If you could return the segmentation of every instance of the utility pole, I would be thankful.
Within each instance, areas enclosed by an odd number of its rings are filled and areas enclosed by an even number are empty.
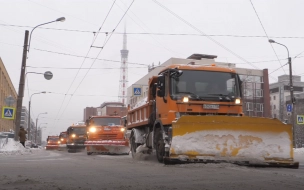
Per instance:
[[[30,111],[31,107],[31,101],[29,101],[28,117],[28,140],[31,140],[30,132],[31,124],[30,112],[31,110]]]
[[[27,29],[25,32],[25,36],[24,43],[22,61],[21,70],[19,86],[17,102],[16,113],[15,130],[15,134],[14,138],[16,142],[17,141],[19,140],[18,134],[19,134],[20,125],[21,121],[22,103],[23,98],[24,94],[25,76],[26,63],[27,57],[28,39],[29,35],[29,31]]]
[[[292,70],[292,66],[291,57],[288,57],[289,70],[290,82],[290,98],[292,106],[291,115],[291,120],[293,136],[293,147],[297,148],[296,147],[296,143],[295,130],[295,114],[294,116],[295,105],[293,89],[293,83]]]

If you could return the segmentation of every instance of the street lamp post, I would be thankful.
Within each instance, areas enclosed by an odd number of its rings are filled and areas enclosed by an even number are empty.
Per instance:
[[[38,94],[47,93],[44,91],[36,93],[35,93],[30,96],[29,105],[28,120],[28,140],[31,140],[30,136],[31,137],[30,133],[31,125],[31,99],[33,95]]]
[[[36,128],[35,139],[35,143],[37,143],[37,135],[38,127],[37,129],[38,119],[41,114],[47,114],[47,112],[45,112],[43,113],[38,114],[37,118],[36,119]]]
[[[21,118],[22,104],[24,93],[25,75],[26,62],[28,49],[29,45],[28,44],[28,40],[29,32],[27,29],[25,32],[25,36],[23,50],[22,62],[21,67],[21,71],[19,85],[17,102],[16,111],[15,131],[15,135],[14,137],[15,141],[18,141],[18,135],[20,126]],[[62,21],[62,23],[65,19],[66,18],[62,17],[60,18],[59,18],[54,21],[49,22],[38,25],[32,29],[31,33],[32,35],[33,30],[38,27],[42,25],[48,24],[54,22]],[[29,41],[30,43],[30,40]]]
[[[42,128],[46,128],[46,126],[42,127],[39,127],[43,124],[49,124],[47,123],[40,123],[37,131],[37,140],[36,144],[41,144],[41,139],[42,141],[41,137],[42,133]]]
[[[289,80],[290,85],[289,83],[290,89],[290,99],[292,104],[291,117],[292,130],[293,136],[293,145],[295,148],[296,143],[295,142],[295,134],[294,119],[294,115],[295,103],[293,89],[294,91],[293,86],[293,82],[292,71],[292,67],[291,56],[290,58],[288,47],[283,44],[277,42],[271,39],[268,39],[269,43],[275,43],[285,47],[287,51],[288,55],[289,72],[289,78],[290,82]]]

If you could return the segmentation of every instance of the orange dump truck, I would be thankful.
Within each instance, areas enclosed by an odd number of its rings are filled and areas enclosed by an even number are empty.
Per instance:
[[[86,121],[87,127],[87,139],[85,143],[88,156],[93,153],[112,154],[129,154],[130,149],[128,139],[125,138],[125,127],[121,123],[121,117],[117,116],[92,116]]]
[[[47,144],[45,148],[47,150],[57,150],[60,144],[59,136],[48,136],[47,140]]]
[[[59,136],[60,143],[58,149],[59,150],[65,150],[66,148],[67,136],[67,132],[65,131],[66,132],[61,132]]]
[[[155,150],[158,161],[166,163],[193,162],[225,162],[240,163],[252,165],[271,165],[289,167],[298,167],[298,163],[293,160],[293,144],[292,127],[272,118],[252,117],[244,116],[242,108],[243,101],[240,76],[231,68],[218,66],[211,63],[207,65],[201,64],[201,58],[206,55],[196,54],[186,59],[170,58],[171,64],[166,65],[159,73],[152,75],[145,85],[143,80],[139,80],[146,90],[144,95],[139,88],[134,88],[134,93],[140,97],[131,97],[131,103],[127,115],[127,128],[130,132],[131,153],[133,157],[138,153],[150,153]],[[138,104],[133,105],[136,99]]]
[[[68,152],[76,152],[80,150],[85,148],[84,143],[86,139],[87,136],[86,131],[86,126],[84,125],[74,125],[69,127],[68,126],[67,133],[67,139],[66,144]]]

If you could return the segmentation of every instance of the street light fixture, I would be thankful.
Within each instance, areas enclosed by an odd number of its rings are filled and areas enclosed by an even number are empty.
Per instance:
[[[45,95],[46,91],[41,91],[43,92],[34,93],[30,96],[29,105],[28,121],[28,139],[31,140],[30,130],[31,128],[31,116],[30,118],[31,114],[31,100],[32,96],[36,94],[40,94],[44,93]]]
[[[24,94],[25,76],[26,63],[27,57],[27,53],[29,50],[30,45],[28,43],[29,41],[30,44],[30,39],[28,42],[28,40],[29,32],[27,29],[25,32],[25,36],[23,50],[22,61],[20,78],[19,85],[17,102],[16,111],[15,131],[15,135],[14,137],[15,141],[18,141],[18,136],[21,119],[22,103]],[[64,17],[60,17],[54,21],[49,22],[38,25],[32,29],[31,33],[32,35],[33,30],[38,27],[42,25],[49,24],[49,23],[61,21],[61,22],[65,21],[65,19]]]
[[[63,22],[65,21],[65,17],[61,17],[57,19],[56,20],[45,23],[38,25],[31,30],[29,41],[28,50],[27,50],[29,53],[31,40],[32,33],[34,30],[35,29],[40,26],[48,24],[55,22],[60,22],[58,21]]]
[[[290,82],[289,80],[290,85],[289,83],[290,89],[290,98],[292,105],[291,116],[291,120],[293,136],[293,145],[295,148],[296,143],[295,142],[295,137],[294,120],[294,116],[295,102],[293,90],[294,90],[293,87],[293,82],[292,71],[292,67],[291,56],[290,58],[288,47],[283,44],[277,42],[271,39],[268,39],[269,43],[275,43],[285,47],[287,51],[288,55],[289,72],[289,78]]]
[[[37,129],[38,119],[41,114],[47,114],[47,112],[45,112],[38,114],[38,115],[36,119],[36,128],[35,139],[35,143],[37,143],[37,135],[38,127]]]

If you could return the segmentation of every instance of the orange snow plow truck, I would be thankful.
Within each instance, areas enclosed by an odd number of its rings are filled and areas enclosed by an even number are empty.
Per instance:
[[[147,85],[146,97],[142,96],[143,103],[129,107],[127,118],[127,128],[130,132],[130,140],[132,157],[134,158],[136,153],[151,153],[154,149],[158,160],[167,164],[189,162],[211,162],[215,163],[226,162],[247,165],[260,165],[297,168],[299,163],[294,161],[292,126],[284,124],[280,121],[272,118],[252,117],[244,116],[242,108],[243,101],[242,96],[242,82],[235,70],[227,67],[221,67],[214,64],[202,65],[198,59],[189,57],[188,59],[170,59],[173,64],[169,64],[158,73],[151,76]],[[141,89],[133,87],[132,91],[137,91],[137,95],[141,93]],[[207,55],[195,54],[195,57],[203,57]],[[184,64],[174,64],[178,62]]]
[[[65,131],[66,132],[61,132],[59,136],[60,143],[58,149],[59,150],[66,150],[67,148],[66,149],[67,136],[67,132]]]
[[[121,117],[117,116],[92,116],[86,121],[87,129],[87,141],[86,139],[85,144],[87,151],[87,155],[91,155],[92,153],[111,154],[129,154],[130,148],[128,139],[125,138],[125,127],[121,123]]]
[[[59,136],[48,136],[47,139],[47,144],[45,148],[47,150],[58,150],[58,148],[60,144]]]

